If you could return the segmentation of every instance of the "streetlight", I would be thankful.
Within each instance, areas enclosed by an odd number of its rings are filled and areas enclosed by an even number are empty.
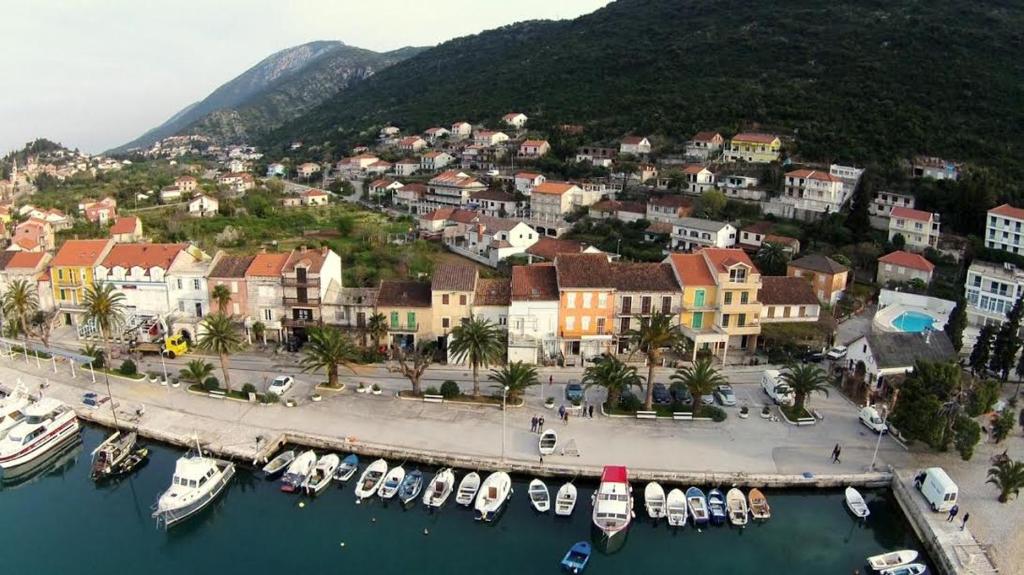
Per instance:
[[[884,426],[882,431],[878,433],[878,437],[876,443],[870,468],[873,471],[875,467],[877,456],[882,438],[884,434],[888,432],[887,421],[888,409],[884,409],[884,414],[882,422]]]
[[[503,386],[502,397],[502,427],[501,458],[503,462],[505,460],[506,438],[506,404],[507,394],[509,390],[509,386]]]

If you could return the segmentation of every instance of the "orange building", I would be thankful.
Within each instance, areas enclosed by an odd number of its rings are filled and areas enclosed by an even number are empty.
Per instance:
[[[555,260],[556,275],[559,291],[559,339],[561,352],[565,357],[567,366],[575,363],[576,358],[581,360],[612,351],[615,303],[614,299],[615,288],[612,266],[606,254],[561,254]]]

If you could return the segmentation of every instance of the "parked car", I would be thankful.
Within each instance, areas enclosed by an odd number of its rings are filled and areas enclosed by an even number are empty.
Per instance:
[[[736,406],[736,399],[734,391],[730,385],[719,385],[713,393],[721,405],[726,406]]]
[[[693,398],[692,394],[688,388],[681,384],[675,384],[670,389],[670,393],[674,401],[685,404],[692,404]]]
[[[273,380],[268,389],[268,393],[275,394],[273,395],[281,396],[288,391],[294,386],[294,378],[290,376],[281,375],[283,376],[278,376]]]
[[[701,403],[705,405],[713,405],[715,402],[715,395],[713,391],[711,393],[705,394],[701,396]]]
[[[666,405],[672,403],[672,397],[667,387],[662,383],[655,383],[653,387],[652,394],[654,404]]]
[[[566,385],[565,394],[566,399],[570,401],[582,401],[584,394],[582,384],[572,381]]]
[[[834,346],[826,355],[827,359],[835,361],[844,358],[847,354],[848,350],[846,346]]]
[[[876,433],[883,433],[887,431],[887,426],[878,412],[873,406],[866,406],[860,411],[859,418],[863,424]]]
[[[801,361],[804,363],[818,363],[822,362],[825,358],[825,354],[820,351],[812,351],[807,352],[801,356]]]
[[[944,512],[956,505],[958,498],[958,487],[942,468],[932,467],[924,470],[915,477],[915,484],[934,512]]]
[[[782,383],[781,374],[778,370],[769,369],[764,371],[761,382],[762,389],[774,403],[781,405],[792,405],[794,401],[794,394],[787,384]]]

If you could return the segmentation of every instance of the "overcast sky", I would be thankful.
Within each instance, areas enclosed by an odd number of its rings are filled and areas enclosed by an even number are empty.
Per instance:
[[[376,50],[388,50],[409,45],[429,45],[522,20],[572,18],[608,4],[607,0],[381,0],[366,2],[351,0],[294,1],[270,0],[96,0],[41,0],[37,2],[6,2],[1,12],[5,25],[0,35],[0,154],[18,148],[35,137],[46,137],[94,153],[120,145],[140,135],[277,50],[315,40],[341,40],[350,45]]]

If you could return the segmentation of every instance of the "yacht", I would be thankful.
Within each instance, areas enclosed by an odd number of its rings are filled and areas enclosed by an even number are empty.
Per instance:
[[[0,439],[4,438],[9,430],[25,419],[24,410],[31,402],[29,395],[19,388],[9,395],[0,398]]]
[[[71,407],[61,401],[51,398],[45,398],[29,405],[20,412],[25,416],[20,422],[11,427],[0,442],[0,469],[7,469],[28,463],[45,455],[49,452],[62,446],[70,440],[78,437],[79,424],[75,413]]]
[[[593,497],[593,512],[592,521],[595,528],[601,532],[600,542],[608,552],[612,552],[620,548],[624,541],[633,513],[633,504],[631,490],[628,480],[628,469],[623,466],[606,466],[603,470],[599,486]]]
[[[177,460],[170,487],[160,495],[152,515],[157,521],[157,525],[166,529],[190,517],[203,509],[215,500],[223,491],[235,473],[234,463],[204,456],[197,441],[196,451],[188,453]]]

